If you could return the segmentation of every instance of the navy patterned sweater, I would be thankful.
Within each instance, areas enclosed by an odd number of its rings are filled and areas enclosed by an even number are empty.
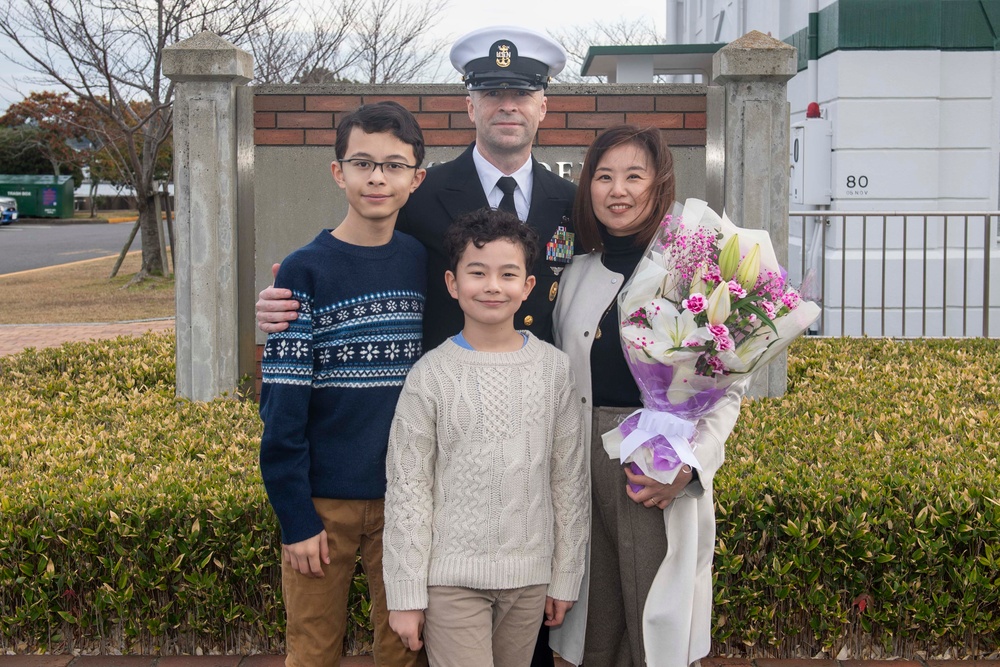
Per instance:
[[[274,286],[290,289],[301,304],[299,316],[286,331],[268,336],[262,362],[263,381],[259,411],[264,424],[260,455],[261,472],[268,496],[281,524],[283,544],[291,544],[314,536],[324,529],[310,498],[373,499],[384,497],[386,485],[385,460],[389,432],[397,400],[408,371],[421,354],[422,317],[426,291],[426,252],[420,242],[397,231],[387,245],[372,247],[356,246],[340,241],[324,230],[309,244],[292,253],[283,261]]]

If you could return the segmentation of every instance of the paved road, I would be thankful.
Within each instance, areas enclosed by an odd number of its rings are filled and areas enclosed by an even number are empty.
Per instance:
[[[0,226],[0,275],[117,254],[127,240],[133,223],[105,224],[49,224],[41,223],[21,224],[15,223],[8,226]],[[130,249],[137,250],[141,248],[138,232]]]

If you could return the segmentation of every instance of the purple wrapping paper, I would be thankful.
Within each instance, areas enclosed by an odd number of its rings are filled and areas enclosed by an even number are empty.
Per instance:
[[[669,402],[667,393],[673,379],[674,370],[672,366],[658,363],[644,363],[636,361],[626,353],[626,360],[641,392],[643,404],[647,409],[666,412],[690,421],[696,421],[710,411],[724,394],[731,381],[726,381],[730,377],[735,381],[735,376],[724,376],[715,388],[694,392],[684,403],[676,404]]]

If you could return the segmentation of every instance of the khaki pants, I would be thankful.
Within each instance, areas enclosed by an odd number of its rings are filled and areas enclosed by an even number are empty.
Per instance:
[[[540,622],[543,617],[547,585],[543,584],[514,589],[486,590],[445,586],[430,586],[423,635],[430,664],[434,667],[526,667],[531,661]]]
[[[359,548],[363,566],[367,576],[372,605],[371,610],[375,636],[374,653],[376,666],[415,667],[426,665],[424,652],[409,652],[389,626],[383,581],[382,558],[382,535],[384,520],[384,500],[341,500],[314,498],[313,503],[324,525],[328,538],[330,565],[323,564],[324,578],[311,578],[301,574],[282,561],[282,586],[287,618],[286,647],[286,667],[340,667],[347,621],[347,602]]]

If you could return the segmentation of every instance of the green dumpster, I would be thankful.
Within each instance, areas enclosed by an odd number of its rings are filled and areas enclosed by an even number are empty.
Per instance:
[[[37,217],[70,218],[74,217],[74,185],[72,176],[66,175],[57,176],[43,175],[0,175],[0,196],[10,196],[17,200],[20,217]]]

